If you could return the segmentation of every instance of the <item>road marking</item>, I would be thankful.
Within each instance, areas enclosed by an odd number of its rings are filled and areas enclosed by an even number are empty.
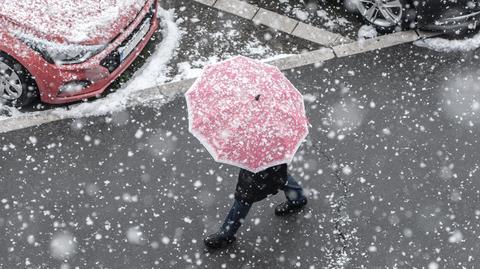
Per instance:
[[[314,43],[321,44],[328,46],[342,44],[340,43],[352,42],[348,38],[341,36],[343,35],[336,34],[320,28],[314,27],[308,24],[301,22],[300,21],[295,29],[292,33],[292,35],[305,39]]]
[[[277,30],[327,47],[343,43],[353,42],[348,38],[343,36],[323,29],[312,26],[286,16],[255,6],[244,1],[236,0],[193,0],[199,3],[233,14],[252,21],[257,24],[261,24]]]
[[[321,63],[329,60],[335,58],[335,55],[332,49],[328,48],[323,48],[321,49],[312,51],[290,56],[288,57],[277,59],[266,63],[279,67],[278,68],[283,71],[303,66],[312,64]]]
[[[63,119],[58,115],[51,113],[51,111],[43,111],[36,113],[31,113],[24,116],[23,115],[19,117],[9,118],[0,121],[0,133],[5,133],[16,130],[19,130],[48,123],[58,121]]]
[[[232,0],[217,0],[213,7],[226,12],[231,13],[246,19],[252,20],[256,13],[258,12],[259,8],[253,5],[248,4],[247,2]]]
[[[298,21],[290,18],[265,9],[261,8],[252,20],[257,24],[261,24],[269,27],[286,33],[291,34],[299,23]],[[235,0],[231,2],[236,2]]]
[[[430,32],[425,32],[420,30],[416,30],[417,34],[419,35],[420,39],[434,37],[434,36],[438,36],[439,34],[440,33]]]
[[[134,92],[129,98],[128,103],[127,101],[129,107],[133,107],[137,105],[141,105],[153,99],[158,99],[160,96],[169,99],[177,95],[177,94],[186,92],[193,84],[197,78],[195,78],[179,81],[167,83],[159,86],[153,87],[143,90]]]
[[[420,38],[418,34],[414,31],[406,31],[404,32],[397,32],[392,34],[380,36],[376,38],[363,40],[346,44],[343,44],[332,47],[334,52],[337,57],[343,57],[365,52],[379,49],[393,46],[418,40]]]
[[[217,0],[194,0],[205,5],[212,6],[214,5]]]

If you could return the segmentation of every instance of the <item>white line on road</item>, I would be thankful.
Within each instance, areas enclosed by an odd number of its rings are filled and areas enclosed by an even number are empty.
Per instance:
[[[387,35],[384,35],[377,38],[371,39],[362,40],[346,44],[343,44],[333,47],[332,48],[334,52],[337,57],[343,57],[374,50],[394,46],[400,44],[416,41],[420,38],[418,34],[414,31],[406,31],[404,32],[398,32]]]
[[[261,24],[280,31],[284,32],[291,35],[299,23],[300,22],[289,17],[278,14],[269,10],[260,9],[253,19],[253,22],[257,24]],[[236,1],[231,1],[234,2]]]
[[[246,19],[251,20],[253,19],[255,15],[259,10],[259,8],[255,6],[242,1],[230,0],[217,0],[215,4],[213,5],[212,6],[218,9],[226,12],[231,13]]]
[[[257,24],[261,24],[282,32],[319,44],[325,46],[331,46],[344,43],[352,42],[353,41],[341,35],[303,23],[290,17],[278,14],[269,10],[264,9],[240,0],[193,0],[200,3],[238,16],[246,19],[251,20]]]
[[[352,42],[351,40],[347,38],[337,34],[332,33],[326,30],[309,25],[302,22],[299,22],[292,33],[292,35],[296,36],[314,43],[321,44],[328,46]]]
[[[48,123],[58,121],[63,119],[58,115],[54,114],[49,111],[41,111],[43,112],[31,113],[17,117],[0,120],[0,133],[6,133],[12,131],[19,130]]]
[[[204,5],[213,6],[217,0],[194,0],[197,2],[204,4]]]

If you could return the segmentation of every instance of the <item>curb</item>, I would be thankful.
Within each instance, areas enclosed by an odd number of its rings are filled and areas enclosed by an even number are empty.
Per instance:
[[[324,29],[318,28],[313,26],[291,18],[287,16],[281,15],[272,11],[264,9],[240,0],[193,0],[197,2],[217,9],[252,21],[256,24],[264,25],[271,28],[309,41],[327,47],[344,43],[353,42],[350,39],[339,34],[330,32]]]

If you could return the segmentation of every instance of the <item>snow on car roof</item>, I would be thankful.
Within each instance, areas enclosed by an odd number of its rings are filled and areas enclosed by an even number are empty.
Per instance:
[[[132,21],[145,4],[147,0],[24,0],[20,1],[0,0],[0,16],[12,22],[23,30],[35,32],[39,35],[48,37],[62,42],[75,43],[87,43],[93,40],[107,42],[122,29]]]

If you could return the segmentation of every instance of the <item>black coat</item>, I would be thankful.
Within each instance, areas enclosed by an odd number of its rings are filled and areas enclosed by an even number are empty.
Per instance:
[[[269,195],[276,194],[282,187],[286,185],[288,173],[286,164],[275,166],[257,173],[253,173],[243,169],[241,169],[239,175],[234,198],[242,202],[251,204],[264,199]]]

